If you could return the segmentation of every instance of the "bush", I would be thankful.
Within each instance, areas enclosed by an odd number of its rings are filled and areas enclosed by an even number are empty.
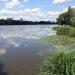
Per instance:
[[[57,35],[67,35],[71,37],[75,37],[75,28],[73,27],[57,27],[59,26],[52,28],[57,31]]]
[[[69,36],[74,37],[75,37],[75,28],[70,28]]]
[[[71,20],[71,25],[69,26],[74,27],[75,27],[75,17],[72,17]]]
[[[53,30],[58,30],[59,28],[59,26],[55,27],[53,27]]]
[[[58,52],[60,53],[53,55],[51,58],[51,56],[46,59],[43,64],[43,66],[41,70],[40,75],[75,75],[75,57],[74,59],[75,53],[75,52],[71,52],[73,53],[69,52],[71,53],[67,54],[63,52]],[[74,56],[73,55],[74,53]]]
[[[63,27],[59,27],[58,29],[57,27],[57,35],[69,35],[70,28]]]

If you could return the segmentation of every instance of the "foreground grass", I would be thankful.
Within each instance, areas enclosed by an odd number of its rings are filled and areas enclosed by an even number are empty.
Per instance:
[[[59,50],[55,53],[54,53],[51,55],[46,59],[45,60],[43,63],[40,74],[38,75],[75,75],[75,50],[69,50],[65,51],[64,49],[66,49],[64,48],[72,45],[75,44],[75,38],[73,37],[66,36],[62,35],[57,35],[55,36],[49,36],[43,39],[42,42],[46,43],[47,44],[52,44],[57,45],[61,47],[63,46],[64,47],[59,49],[61,50]]]
[[[46,59],[43,63],[43,65],[41,69],[41,71],[39,75],[75,75],[75,51],[67,53],[63,52],[59,52],[55,54],[54,54]]]

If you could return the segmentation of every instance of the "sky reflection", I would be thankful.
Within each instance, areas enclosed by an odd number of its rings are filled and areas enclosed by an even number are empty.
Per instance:
[[[10,37],[22,37],[28,39],[39,39],[46,36],[51,35],[55,35],[56,34],[55,31],[54,32],[51,28],[54,26],[36,26],[38,27],[34,26],[14,26],[16,27],[12,26],[14,27],[6,26],[8,27],[0,27],[1,31],[0,29],[0,35],[5,39],[9,38]]]
[[[47,25],[43,26],[39,25],[40,26],[33,26],[29,25],[31,26],[27,25],[29,26],[11,26],[13,27],[9,26],[0,26],[0,55],[5,54],[7,50],[7,48],[12,47],[10,46],[18,48],[19,47],[22,45],[26,46],[24,47],[28,47],[28,45],[26,41],[25,43],[25,40],[30,41],[31,40],[35,40],[40,39],[47,36],[52,35],[56,35],[56,32],[52,30],[52,27],[54,26],[48,26],[50,25],[45,26]]]
[[[6,54],[7,50],[6,52],[6,48],[1,48],[0,46],[0,56]]]

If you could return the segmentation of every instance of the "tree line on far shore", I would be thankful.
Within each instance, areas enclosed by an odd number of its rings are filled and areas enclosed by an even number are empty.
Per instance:
[[[41,25],[46,24],[58,24],[56,22],[46,21],[38,21],[32,22],[34,21],[28,21],[18,20],[14,20],[10,18],[6,20],[2,19],[0,19],[0,25],[36,25],[43,24]]]

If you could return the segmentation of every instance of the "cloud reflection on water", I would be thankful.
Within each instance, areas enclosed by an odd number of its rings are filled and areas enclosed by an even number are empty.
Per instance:
[[[22,37],[28,39],[39,39],[45,36],[51,35],[55,35],[56,34],[55,31],[54,32],[51,28],[53,27],[49,26],[41,26],[43,27],[39,26],[35,27],[37,26],[29,26],[31,27],[27,26],[19,26],[21,27],[17,26],[11,28],[9,25],[8,27],[4,28],[2,26],[2,30],[0,27],[1,31],[0,29],[0,35],[4,38],[6,39],[10,37]]]
[[[6,54],[7,50],[6,52],[6,48],[1,48],[0,46],[0,56]]]
[[[4,46],[4,48],[1,48],[0,51],[0,55],[6,53],[6,51],[5,47],[10,47],[11,46],[15,47],[19,47],[23,44],[25,39],[29,39],[30,40],[34,39],[34,40],[38,39],[51,35],[56,35],[56,32],[52,30],[52,27],[54,26],[45,26],[47,25],[43,26],[39,25],[41,26],[33,26],[29,25],[31,26],[0,26],[0,38],[1,36],[0,40],[4,40],[6,44],[2,46]],[[25,43],[24,47],[25,45],[27,48],[28,44]],[[0,45],[1,45],[1,44],[0,43]]]
[[[13,39],[9,39],[7,40],[8,44],[9,45],[13,45],[15,47],[19,47],[21,43],[21,42],[18,41]]]

